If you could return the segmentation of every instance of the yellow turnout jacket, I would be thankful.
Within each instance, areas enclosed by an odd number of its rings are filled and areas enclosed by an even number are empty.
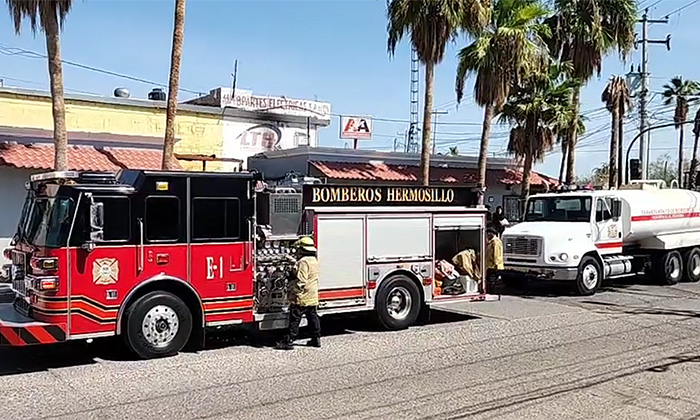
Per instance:
[[[318,283],[319,269],[317,257],[312,256],[305,256],[298,261],[297,268],[296,277],[292,282],[291,288],[292,296],[292,303],[302,306],[318,306]]]

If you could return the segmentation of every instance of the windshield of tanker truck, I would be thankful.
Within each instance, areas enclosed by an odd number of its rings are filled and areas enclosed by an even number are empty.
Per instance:
[[[571,222],[589,222],[591,213],[591,197],[540,197],[532,198],[528,201],[525,221]]]
[[[21,228],[22,234],[22,239],[31,244],[37,246],[43,246],[53,248],[66,246],[73,213],[73,201],[68,198],[56,197],[58,198],[33,198],[28,204],[26,215],[23,219]]]

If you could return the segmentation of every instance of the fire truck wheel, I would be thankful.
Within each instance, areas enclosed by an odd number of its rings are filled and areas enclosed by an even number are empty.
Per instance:
[[[404,275],[395,275],[384,281],[380,287],[376,299],[376,308],[379,321],[384,328],[391,330],[397,330],[404,329],[415,323],[419,315],[421,306],[420,297],[420,292],[416,283]]]
[[[653,264],[655,277],[659,278],[665,285],[675,285],[680,281],[683,275],[683,261],[681,255],[678,251],[670,251],[656,258]]]
[[[598,291],[603,279],[603,274],[601,266],[597,259],[590,256],[583,257],[579,266],[578,273],[576,280],[576,290],[580,295],[587,296],[593,295]]]
[[[700,281],[700,249],[696,248],[692,248],[684,253],[684,257],[683,260],[685,264],[685,280],[691,282],[696,282]]]
[[[144,295],[132,304],[125,313],[125,339],[127,344],[135,354],[144,359],[171,356],[176,354],[186,345],[192,330],[192,315],[184,302],[174,295],[166,292],[156,291]]]

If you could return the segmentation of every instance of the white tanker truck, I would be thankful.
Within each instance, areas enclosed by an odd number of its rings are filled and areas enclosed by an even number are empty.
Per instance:
[[[578,293],[589,296],[597,292],[603,280],[647,273],[664,284],[674,285],[681,280],[695,282],[700,281],[700,193],[679,189],[665,189],[642,183],[636,183],[617,190],[595,191],[573,191],[532,195],[526,202],[524,221],[507,229],[503,235],[505,269],[502,274],[503,281],[510,287],[523,287],[529,278],[571,281]]]

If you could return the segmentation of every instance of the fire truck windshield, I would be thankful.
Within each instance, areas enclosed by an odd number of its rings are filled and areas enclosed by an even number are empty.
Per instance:
[[[533,222],[537,221],[556,222],[589,222],[591,217],[591,197],[582,196],[551,197],[536,197],[528,200],[525,221]]]
[[[52,248],[56,248],[66,246],[67,242],[74,209],[73,201],[69,198],[60,197],[50,198],[30,198],[26,214],[22,221],[21,232],[21,239],[32,245]]]

